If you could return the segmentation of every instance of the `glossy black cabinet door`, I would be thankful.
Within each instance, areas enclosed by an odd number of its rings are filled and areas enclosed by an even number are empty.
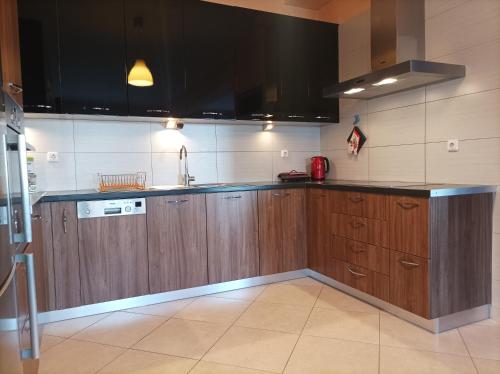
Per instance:
[[[237,16],[237,8],[215,4],[197,0],[184,0],[184,51],[185,61],[187,117],[194,118],[235,118],[234,81],[235,76],[234,67],[235,35]]]
[[[307,34],[307,39],[309,42],[309,48],[308,55],[311,56],[308,60],[309,82],[309,98],[308,103],[309,113],[307,121],[318,122],[338,123],[339,119],[339,98],[323,98],[323,89],[328,86],[338,82],[338,26],[335,24],[308,21]]]
[[[60,113],[61,95],[59,73],[59,56],[57,26],[57,5],[56,0],[19,0],[18,5],[20,44],[24,107],[25,112],[52,113]]]
[[[59,2],[59,11],[61,67],[62,109],[63,113],[73,113],[115,115],[127,115],[127,98],[125,52],[124,8],[123,0],[64,0]]]
[[[137,59],[143,59],[152,73],[154,82],[153,86],[145,87],[127,86],[129,111],[130,115],[141,116],[178,117],[183,116],[185,111],[184,100],[184,85],[183,44],[182,0],[125,0],[125,14],[127,61],[127,67],[129,72]]]
[[[239,8],[235,17],[238,21],[236,30],[235,67],[236,74],[235,83],[235,94],[237,118],[244,120],[274,120],[277,113],[280,82],[278,73],[279,51],[276,47],[275,38],[277,34],[277,24],[274,14]]]

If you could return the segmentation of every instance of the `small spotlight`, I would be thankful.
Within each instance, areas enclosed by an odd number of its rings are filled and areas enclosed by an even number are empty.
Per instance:
[[[399,80],[395,78],[387,78],[371,85],[375,86],[379,86],[391,84],[395,83]]]
[[[168,122],[163,122],[162,125],[165,129],[179,130],[183,128],[184,126],[184,124],[178,120],[173,118],[170,118],[166,121]]]
[[[364,88],[353,88],[349,90],[344,92],[344,94],[350,95],[355,94],[361,92],[365,90]]]
[[[263,126],[263,131],[269,131],[273,129],[274,127],[274,123],[271,121],[267,121]]]

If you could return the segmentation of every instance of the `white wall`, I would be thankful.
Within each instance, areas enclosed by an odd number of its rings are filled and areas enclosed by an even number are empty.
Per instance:
[[[320,153],[320,128],[314,127],[277,126],[272,132],[263,132],[260,125],[238,125],[186,124],[182,131],[166,130],[157,122],[136,122],[92,120],[43,119],[26,119],[26,139],[37,149],[34,153],[39,190],[49,191],[97,188],[97,173],[126,173],[142,171],[147,172],[147,185],[177,184],[184,168],[179,159],[179,149],[183,143],[188,148],[190,173],[196,177],[196,183],[268,181],[276,180],[277,173],[293,169],[306,170],[307,159]],[[48,163],[46,152],[59,151],[59,163]],[[289,150],[289,158],[280,158],[281,149]]]
[[[500,0],[426,0],[426,59],[466,65],[467,73],[464,79],[445,83],[368,101],[341,101],[340,124],[321,128],[321,151],[332,159],[334,167],[330,178],[407,181],[416,182],[468,183],[500,185]],[[340,27],[340,55],[346,54],[349,58],[340,58],[340,73],[343,80],[352,77],[352,72],[365,73],[369,44],[365,43],[367,25],[358,19]],[[361,127],[368,137],[367,147],[357,157],[347,156],[345,141],[352,127],[352,117],[355,112],[362,115]],[[494,304],[500,313],[500,200],[495,205],[494,228]],[[456,153],[447,153],[447,139],[460,139],[460,151]],[[354,49],[348,45],[360,47]]]

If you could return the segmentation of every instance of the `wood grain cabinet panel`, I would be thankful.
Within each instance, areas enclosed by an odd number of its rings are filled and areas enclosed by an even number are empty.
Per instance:
[[[206,194],[207,207],[207,227],[209,283],[217,283],[245,278],[259,276],[258,220],[257,191],[245,191],[243,192]]]
[[[390,196],[390,248],[396,250],[422,257],[429,258],[429,199],[401,196]]]
[[[147,198],[148,241],[149,273],[150,288],[151,293],[156,293],[194,287],[208,284],[206,212],[205,194],[197,195],[179,195]]]
[[[429,283],[429,260],[427,259],[395,251],[391,251],[390,276],[390,302],[395,305],[425,318],[429,318],[430,314]]]
[[[258,192],[259,214],[259,226],[260,274],[265,275],[301,269],[307,267],[305,206],[305,189],[288,189],[286,190],[271,190]]]
[[[331,215],[331,228],[330,232],[339,236],[384,247],[388,247],[389,235],[389,227],[387,221],[366,218],[335,213]]]
[[[80,277],[80,262],[78,248],[78,227],[76,207],[76,202],[55,202],[51,203],[51,213],[54,263],[55,301],[55,309],[63,309],[82,305]]]
[[[335,191],[331,198],[330,205],[332,208],[332,212],[337,213],[382,220],[388,220],[388,196],[381,194],[366,193],[346,191]]]
[[[149,293],[148,278],[148,268],[146,215],[137,215],[94,218],[78,220],[80,271],[82,290],[82,300],[83,304],[89,304],[143,295]]]
[[[16,101],[19,105],[23,105],[22,85],[21,66],[20,51],[19,34],[18,19],[17,0],[0,0],[0,52],[2,65],[1,70],[4,90],[10,94]]]
[[[319,189],[307,189],[307,235],[308,245],[307,256],[308,268],[323,274],[331,273],[330,265],[328,262],[328,254],[330,247],[329,237],[331,232],[330,223],[329,199],[335,191],[327,191]]]
[[[390,251],[386,248],[348,239],[333,235],[332,238],[332,254],[338,259],[378,272],[389,275]]]

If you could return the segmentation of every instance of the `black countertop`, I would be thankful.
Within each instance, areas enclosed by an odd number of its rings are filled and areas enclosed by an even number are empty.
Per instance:
[[[34,194],[32,198],[32,204],[39,202],[78,201],[121,199],[171,195],[246,191],[291,188],[317,188],[349,191],[404,195],[422,197],[438,197],[471,194],[496,192],[496,186],[480,185],[429,184],[422,183],[400,182],[350,181],[345,180],[329,180],[322,182],[290,182],[286,183],[280,182],[227,183],[195,185],[189,187],[177,186],[158,186],[139,191],[126,191],[101,193],[96,190],[84,190],[58,191]]]

